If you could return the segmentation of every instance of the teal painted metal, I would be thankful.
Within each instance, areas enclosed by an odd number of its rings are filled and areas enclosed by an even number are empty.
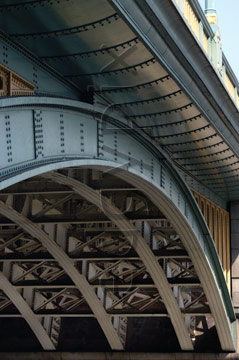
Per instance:
[[[0,63],[11,70],[15,72],[22,77],[32,83],[35,87],[34,93],[37,95],[43,95],[70,98],[78,100],[81,98],[81,92],[79,88],[65,79],[61,74],[39,60],[39,58],[22,46],[14,41],[6,34],[0,31]]]
[[[235,330],[235,317],[217,255],[208,229],[185,183],[178,177],[177,173],[167,155],[148,137],[132,127],[131,120],[136,117],[145,116],[145,114],[128,116],[128,122],[118,114],[110,116],[105,114],[103,109],[72,101],[52,100],[45,98],[31,98],[27,99],[7,99],[1,102],[2,112],[0,129],[4,139],[0,145],[1,174],[3,187],[20,179],[33,174],[39,174],[43,171],[74,164],[90,166],[117,166],[146,179],[156,186],[161,183],[160,190],[168,196],[190,224],[212,268],[225,308],[230,323]],[[237,130],[238,126],[235,117],[231,119],[230,125],[232,129],[227,129],[227,121],[221,119],[216,110],[200,92],[191,77],[187,78],[189,73],[180,68],[179,62],[173,61],[171,50],[158,35],[151,26],[150,30],[151,37],[150,42],[139,26],[131,20],[128,12],[125,18],[137,30],[135,35],[139,35],[159,60],[182,86],[188,94],[217,129],[218,133],[222,135],[227,143],[238,153]],[[36,94],[44,93],[50,95],[69,97],[77,99],[80,91],[58,74],[11,40],[7,36],[3,36],[1,41],[7,49],[8,58],[3,56],[4,64],[36,84]],[[127,74],[127,70],[135,70],[155,64],[156,60],[149,57],[146,61],[115,70],[92,72],[92,77],[102,77],[118,73]],[[90,51],[84,51],[78,54],[68,53],[58,56],[66,58],[73,56],[91,57],[100,54],[100,49]],[[131,37],[130,40],[109,47],[108,50],[117,51],[122,46],[130,47],[138,42],[138,37]],[[69,34],[79,29],[70,28],[47,33],[51,37]],[[198,65],[197,61],[190,61],[191,51],[186,59],[198,74],[206,69]],[[146,101],[137,99],[127,103],[117,104],[121,107],[141,104]],[[175,133],[163,135],[159,132],[161,138],[182,135],[177,130]],[[211,126],[206,125],[200,129],[187,131],[188,134],[207,129]],[[85,73],[78,72],[75,77],[85,79]],[[204,29],[211,36],[206,24],[201,29],[201,39]],[[208,11],[213,8],[214,2],[208,0]],[[125,2],[129,10],[131,5],[141,1]],[[225,113],[230,114],[230,105],[225,104]],[[148,27],[145,21],[139,16],[142,27]],[[167,17],[163,19],[166,31],[171,31],[167,27]],[[46,36],[43,33],[32,35],[32,38]],[[117,22],[119,17],[116,13],[110,16]],[[153,7],[154,1],[146,0],[145,3]],[[160,101],[161,96],[148,101]],[[94,26],[99,26],[100,21],[95,21]],[[47,58],[58,58],[53,54]],[[183,44],[176,42],[179,48]],[[29,72],[29,67],[33,68],[33,72]],[[166,99],[172,93],[162,97]],[[215,99],[222,99],[219,94]],[[214,54],[215,60],[219,54]],[[96,61],[92,66],[98,65]],[[115,5],[118,1],[112,1]],[[66,67],[64,63],[62,70]]]
[[[129,122],[116,113],[104,114],[104,108],[94,106],[69,100],[40,98],[11,98],[0,101],[2,108],[0,113],[2,126],[1,133],[3,137],[1,144],[1,185],[2,189],[27,177],[36,175],[49,170],[80,164],[91,167],[96,165],[118,167],[139,176],[153,184],[171,200],[182,214],[189,224],[205,254],[214,275],[230,326],[234,329],[235,323],[235,317],[232,305],[216,250],[208,228],[192,195],[186,184],[178,175],[176,170],[164,152],[154,145],[148,137],[139,130],[132,127]],[[12,146],[11,151],[7,150],[9,138]],[[23,129],[24,134],[19,133]],[[11,134],[10,138],[5,136]],[[5,130],[10,128],[10,132]]]
[[[212,51],[212,62],[219,72],[220,76],[223,76],[223,61],[222,46],[222,42],[221,42],[219,29],[216,10],[216,0],[205,0],[205,13],[208,18],[208,20],[213,31],[215,35],[213,39],[211,51]],[[236,96],[233,97],[236,99]]]
[[[205,13],[207,14],[216,13],[216,0],[205,0]]]
[[[200,22],[201,40],[205,39],[204,35],[209,36],[208,42],[215,45],[209,46],[208,54],[201,49],[200,43],[188,26],[178,6],[182,2],[164,0],[158,1],[121,1],[125,6],[127,16],[119,16],[120,8],[116,9],[117,1],[111,1],[113,8],[107,0],[95,1],[95,6],[90,2],[83,2],[79,5],[78,0],[60,0],[40,5],[40,1],[34,2],[34,6],[29,4],[12,6],[8,5],[1,6],[0,19],[3,29],[10,34],[6,39],[15,39],[39,56],[38,63],[46,62],[65,77],[70,78],[80,87],[84,87],[85,101],[93,100],[97,102],[116,104],[128,118],[141,127],[172,154],[174,161],[184,170],[188,178],[191,174],[190,186],[224,207],[227,200],[235,198],[235,177],[230,181],[231,175],[239,174],[239,162],[236,166],[231,160],[232,150],[239,154],[238,137],[238,113],[236,109],[223,86],[218,86],[218,78],[210,62],[212,51],[216,50],[213,32],[197,1],[188,1]],[[36,92],[37,96],[46,91],[50,96],[50,92],[63,96],[60,88],[54,89],[47,73],[43,74],[39,71],[31,72],[31,66],[27,66],[20,58],[15,67],[24,68],[24,74],[32,78],[37,85],[42,84]],[[29,22],[22,24],[16,22],[16,18],[24,19],[29,13]],[[135,17],[129,26],[131,9]],[[28,50],[27,56],[31,61],[32,55]],[[124,64],[121,60],[123,56],[126,60]],[[148,31],[141,31],[145,27]],[[47,78],[46,84],[43,77]],[[100,46],[104,43],[104,49]]]
[[[216,18],[216,0],[205,0],[205,12],[206,16],[215,16],[215,20]],[[218,27],[217,23],[213,23],[215,24],[210,24],[211,27],[215,35],[216,31],[217,33]],[[217,42],[216,40],[215,38],[215,42]],[[214,56],[215,58],[215,55]]]
[[[163,65],[170,75],[176,80],[180,87],[188,96],[207,120],[216,130],[216,136],[219,134],[231,150],[238,156],[239,152],[238,139],[239,139],[238,112],[228,95],[223,86],[218,86],[218,76],[214,71],[209,60],[201,50],[195,37],[190,35],[187,28],[182,27],[180,33],[177,28],[182,25],[181,15],[174,10],[175,6],[173,1],[166,1],[158,2],[154,0],[147,0],[143,3],[139,1],[133,1],[129,3],[125,0],[110,0],[125,19],[132,27],[139,37],[151,51],[157,60]],[[204,178],[199,178],[210,185],[213,175],[206,173]],[[175,146],[171,142],[170,147]],[[222,178],[226,174],[220,174]]]

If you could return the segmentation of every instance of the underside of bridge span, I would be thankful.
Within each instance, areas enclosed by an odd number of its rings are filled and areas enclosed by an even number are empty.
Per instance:
[[[125,356],[131,352],[233,352],[236,348],[236,319],[230,296],[230,254],[228,201],[238,200],[239,147],[238,142],[238,111],[207,56],[201,48],[173,1],[135,0],[3,0],[0,4],[0,137],[0,351],[9,359],[22,352],[54,352],[56,359],[73,352],[125,352]],[[196,1],[187,1],[200,16],[204,16]],[[205,21],[205,27],[210,34],[210,26]]]
[[[12,323],[11,333],[2,331],[3,349],[9,349],[9,339],[17,337],[12,328],[22,326],[23,318],[44,349],[76,350],[89,351],[93,348],[97,351],[109,350],[154,351],[185,350],[202,349],[218,351],[220,347],[219,334],[226,347],[228,340],[225,331],[219,310],[220,303],[214,278],[210,276],[211,270],[202,250],[198,248],[197,239],[183,215],[166,195],[143,179],[116,167],[105,167],[94,165],[91,170],[85,166],[73,166],[59,171],[47,172],[20,182],[2,191],[0,209],[2,216],[0,220],[2,245],[1,301],[0,324]],[[27,347],[32,351],[36,345],[35,341],[30,341]],[[14,344],[23,350],[27,345],[18,341]],[[215,327],[215,322],[218,326],[218,335]]]

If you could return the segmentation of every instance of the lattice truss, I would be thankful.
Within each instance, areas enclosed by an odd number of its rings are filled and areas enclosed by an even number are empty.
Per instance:
[[[132,317],[167,317],[168,313],[165,304],[144,263],[135,250],[135,244],[129,241],[125,233],[109,220],[103,211],[67,187],[57,184],[50,180],[35,178],[13,186],[2,193],[0,199],[25,216],[48,234],[54,243],[63,250],[79,273],[83,274],[110,317],[123,345],[125,344],[127,336],[127,318]],[[142,193],[128,184],[107,174],[105,175],[97,171],[70,169],[69,172],[80,181],[99,191],[114,204],[143,237],[163,270],[173,294],[177,302],[193,342],[197,337],[213,325],[209,306],[196,272],[179,236],[165,217]],[[48,251],[39,240],[25,231],[17,224],[5,217],[1,216],[0,223],[0,243],[1,271],[31,309],[40,321],[55,347],[57,347],[62,317],[95,317],[86,300],[70,277],[60,264]],[[0,291],[0,317],[17,317],[24,315],[5,293]]]

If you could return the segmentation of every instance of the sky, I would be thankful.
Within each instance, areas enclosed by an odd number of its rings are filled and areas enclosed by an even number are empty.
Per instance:
[[[239,23],[239,17],[238,19],[239,11],[239,0],[216,0],[216,7],[220,32],[223,45],[223,51],[237,78],[239,81],[239,50],[238,37],[237,39],[238,34],[237,27]],[[204,11],[205,8],[205,0],[198,0]]]

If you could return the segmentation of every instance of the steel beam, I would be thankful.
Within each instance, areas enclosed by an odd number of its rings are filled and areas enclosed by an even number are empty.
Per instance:
[[[0,202],[0,213],[8,218],[34,237],[38,239],[42,244],[56,260],[70,277],[85,299],[92,310],[102,329],[110,345],[113,350],[123,350],[123,346],[117,333],[112,324],[111,320],[108,316],[102,304],[96,295],[93,288],[89,284],[85,277],[79,271],[74,264],[74,263],[62,249],[36,224],[32,223],[31,221],[8,205],[1,201]]]
[[[233,334],[231,330],[232,326],[225,312],[225,305],[222,300],[221,293],[221,289],[215,281],[215,272],[211,272],[211,266],[214,265],[215,259],[211,258],[211,262],[210,265],[208,259],[205,255],[205,251],[196,237],[189,223],[172,202],[167,196],[159,191],[155,191],[155,186],[137,176],[122,171],[118,171],[117,176],[124,180],[134,185],[144,193],[148,195],[147,196],[157,207],[159,203],[164,205],[159,208],[169,220],[172,225],[176,230],[182,240],[186,250],[187,251],[199,277],[203,289],[205,293],[214,319],[222,349],[226,351],[234,351],[235,347],[233,340]],[[208,237],[208,234],[203,236]]]
[[[91,287],[96,289],[100,287],[103,288],[110,289],[127,290],[133,287],[137,287],[141,289],[155,289],[156,287],[154,283],[144,284],[140,283],[126,284],[117,284],[111,283],[107,284],[107,283],[103,284],[99,283],[95,284],[91,284]],[[77,287],[76,286],[69,284],[53,284],[49,285],[39,284],[33,285],[35,284],[13,284],[14,287],[18,289],[24,289],[28,288],[37,289],[42,289],[50,291],[50,289],[59,289],[65,287],[63,288],[70,289],[74,289]],[[186,283],[186,282],[178,282],[173,283],[170,283],[170,286],[173,287],[177,286],[182,287],[198,288],[201,284],[198,282],[190,282]]]
[[[82,252],[81,254],[75,255],[71,253],[68,254],[69,258],[75,261],[80,261],[84,260],[91,261],[104,261],[104,262],[116,260],[120,260],[135,261],[140,260],[139,256],[135,253],[129,252],[126,254],[119,255],[109,254],[102,254],[102,252]],[[0,261],[9,262],[25,262],[48,261],[57,261],[50,254],[38,252],[30,255],[11,253],[5,253],[0,255]],[[186,251],[178,249],[171,250],[163,249],[158,250],[152,250],[152,251],[157,259],[183,259],[185,263],[190,260],[189,256]]]
[[[9,298],[15,306],[19,311],[21,315],[26,321],[39,341],[42,346],[44,350],[55,350],[55,347],[51,340],[46,331],[37,317],[31,309],[27,303],[17,290],[9,281],[5,275],[0,271],[0,287]]]
[[[182,350],[193,350],[193,346],[187,329],[180,310],[163,270],[149,247],[143,238],[136,229],[121,212],[121,211],[114,206],[113,203],[97,191],[84,184],[79,181],[55,172],[43,174],[43,178],[49,179],[57,183],[68,186],[103,211],[108,218],[122,231],[140,257],[146,268],[153,280],[161,296],[166,307],[179,341]]]
[[[42,217],[38,217],[36,218],[34,217],[30,220],[34,223],[39,224],[89,224],[93,222],[98,224],[104,223],[106,224],[112,222],[107,218],[99,214],[91,214],[87,216],[86,215],[82,216],[77,216],[73,217],[66,214],[64,215],[50,215]],[[125,213],[129,221],[155,221],[166,220],[163,218],[155,214],[155,215],[148,216],[144,214],[139,214],[135,215],[131,213]],[[0,226],[12,225],[14,223],[8,219],[4,219],[0,218]]]
[[[144,359],[151,360],[166,360],[184,359],[191,360],[215,360],[222,359],[239,360],[239,353],[227,353],[223,352],[213,353],[203,353],[187,352],[187,354],[178,353],[174,352],[170,353],[156,352],[125,352],[123,355],[122,352],[114,352],[114,354],[111,352],[57,352],[49,354],[50,353],[27,352],[18,353],[18,360],[61,360],[90,360],[94,359],[101,360],[107,360],[113,358],[116,360],[140,360]],[[16,353],[12,352],[5,352],[4,355],[5,360],[16,360]]]
[[[49,318],[55,317],[64,318],[95,318],[94,314],[90,313],[86,313],[72,312],[65,313],[59,312],[60,313],[55,312],[49,313],[45,312],[41,312],[38,314],[34,313],[34,316],[38,318],[44,317]],[[141,317],[145,318],[158,317],[169,317],[169,315],[165,312],[166,313],[147,312],[143,313],[141,312],[137,313],[122,311],[123,312],[117,311],[110,313],[107,314],[109,318],[112,318],[116,316],[121,317],[126,317],[135,318]],[[203,317],[201,316],[211,317],[212,315],[211,313],[206,311],[203,308],[200,312],[200,310],[196,311],[190,311],[183,313],[182,311],[182,317],[192,316],[193,317]],[[18,318],[23,316],[20,314],[2,313],[4,314],[0,314],[0,318]]]

